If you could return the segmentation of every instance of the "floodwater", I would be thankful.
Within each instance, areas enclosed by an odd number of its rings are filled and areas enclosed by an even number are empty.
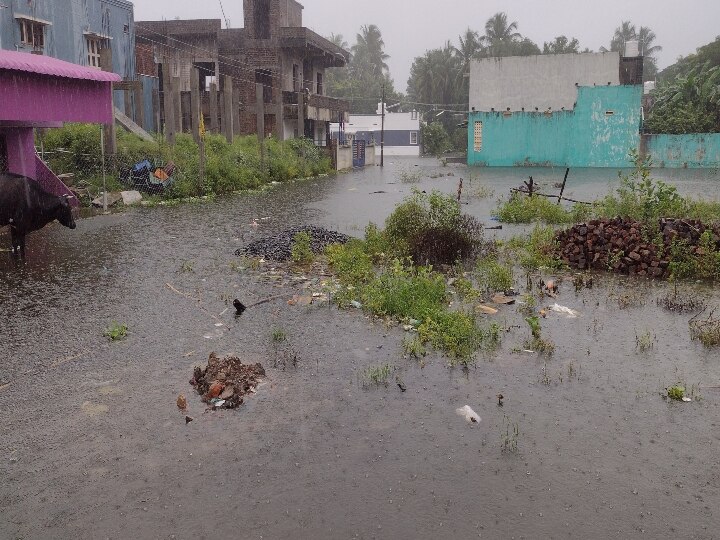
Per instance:
[[[667,284],[609,276],[596,278],[594,288],[577,292],[566,280],[556,301],[581,313],[573,320],[552,312],[542,323],[543,336],[557,345],[552,358],[517,351],[529,334],[514,306],[506,306],[492,319],[510,327],[497,354],[478,357],[476,367],[450,369],[439,355],[426,356],[424,365],[401,356],[402,329],[328,306],[290,306],[281,300],[257,306],[236,320],[227,304],[237,297],[248,303],[301,287],[278,285],[254,272],[237,270],[234,250],[252,239],[295,225],[314,223],[359,236],[368,221],[380,222],[413,187],[454,192],[462,176],[466,198],[480,183],[495,191],[494,197],[470,197],[466,210],[487,222],[496,199],[531,174],[542,183],[561,181],[564,170],[478,169],[469,173],[465,167],[396,159],[384,167],[284,185],[267,192],[167,208],[143,208],[80,220],[74,232],[55,224],[28,236],[29,262],[19,270],[0,255],[0,538],[659,538],[711,539],[720,537],[720,354],[690,339],[687,314],[668,313],[655,303],[673,289]],[[188,383],[194,365],[206,361],[211,350],[262,362],[269,373],[266,382],[239,410],[207,413]],[[616,178],[612,171],[571,171],[567,194],[582,199],[604,193]],[[684,192],[716,193],[718,171],[659,171],[655,176],[674,180]],[[270,332],[282,328],[299,365],[275,368]],[[388,387],[364,388],[359,379],[366,368],[387,363],[396,368]],[[688,403],[662,400],[662,389],[679,382],[696,387],[702,399]],[[713,308],[720,300],[715,290],[696,284],[681,284],[680,294],[701,295]],[[129,325],[126,340],[110,344],[101,332],[113,321]],[[518,426],[517,453],[500,450],[506,424]],[[194,421],[187,425],[175,404],[178,393],[186,394]],[[468,404],[482,417],[480,424],[467,424],[454,410]],[[635,339],[648,334],[654,346],[641,353]],[[416,169],[425,177],[418,183],[406,183]],[[407,385],[403,394],[394,383],[395,374]],[[250,221],[269,216],[254,230]],[[505,395],[503,408],[497,405],[497,393]],[[487,232],[506,235],[520,228]]]

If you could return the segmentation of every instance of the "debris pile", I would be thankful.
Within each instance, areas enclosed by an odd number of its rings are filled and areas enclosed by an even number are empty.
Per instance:
[[[707,230],[712,231],[716,250],[720,243],[720,228],[716,226],[710,228],[698,220],[673,219],[667,218],[660,219],[658,223],[662,246],[652,241],[646,231],[645,225],[641,222],[620,218],[592,220],[586,223],[578,224],[557,234],[556,238],[559,243],[560,256],[570,267],[582,270],[588,269],[611,270],[620,273],[662,278],[668,277],[670,248],[674,240],[685,242],[693,255],[700,254],[698,245],[702,234]]]
[[[336,243],[344,244],[351,238],[347,235],[315,226],[303,226],[288,229],[275,236],[259,239],[236,251],[236,256],[253,256],[281,262],[290,259],[295,235],[304,232],[308,234],[311,240],[310,245],[312,251],[317,254],[323,252],[328,245]]]
[[[234,409],[243,403],[245,394],[254,393],[258,384],[265,376],[265,370],[259,362],[253,365],[243,364],[239,358],[232,356],[228,356],[220,360],[214,352],[209,356],[207,367],[203,369],[199,367],[195,368],[193,377],[190,381],[205,402],[216,408]]]

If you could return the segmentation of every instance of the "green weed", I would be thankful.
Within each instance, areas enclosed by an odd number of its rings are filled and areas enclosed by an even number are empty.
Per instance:
[[[568,224],[581,222],[587,220],[591,215],[592,208],[588,205],[576,204],[569,210],[565,209],[562,205],[558,205],[555,200],[540,196],[529,196],[517,193],[513,193],[508,200],[502,202],[496,210],[495,215],[500,222],[509,223],[526,223],[541,222],[547,224]]]
[[[487,257],[479,261],[477,265],[477,272],[478,282],[481,289],[489,292],[504,291],[511,289],[514,283],[512,267],[498,262],[498,260],[491,257]]]
[[[636,342],[636,349],[641,352],[644,352],[654,347],[654,345],[656,338],[650,331],[646,331],[640,334],[636,334],[635,338]]]
[[[284,329],[276,328],[272,330],[270,338],[273,343],[277,344],[285,342],[287,339],[287,335]]]
[[[513,421],[506,415],[503,416],[503,424],[500,435],[500,446],[502,452],[517,453],[518,451],[518,445],[520,433],[518,423]]]
[[[427,351],[418,337],[412,337],[406,336],[403,338],[402,345],[403,349],[406,355],[418,359],[427,355]]]
[[[388,379],[391,373],[392,369],[388,363],[383,365],[370,367],[364,371],[364,385],[373,384],[377,386],[381,385],[388,386]]]
[[[314,256],[311,246],[311,236],[306,232],[297,232],[293,239],[293,244],[291,248],[291,257],[293,262],[300,265],[307,265],[313,262]]]
[[[113,322],[104,330],[103,335],[111,341],[118,341],[125,338],[128,333],[128,328],[126,324],[122,324],[115,322]]]

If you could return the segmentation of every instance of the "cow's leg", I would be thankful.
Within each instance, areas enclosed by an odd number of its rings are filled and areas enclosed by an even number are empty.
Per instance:
[[[14,258],[16,262],[20,259],[24,260],[25,256],[25,234],[21,233],[17,231],[12,227],[10,228],[11,234],[11,251]]]

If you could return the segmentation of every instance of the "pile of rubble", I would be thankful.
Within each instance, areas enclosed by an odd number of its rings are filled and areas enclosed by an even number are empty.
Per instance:
[[[347,235],[315,226],[303,226],[288,229],[275,236],[263,238],[248,244],[245,248],[239,249],[234,253],[238,256],[245,256],[262,257],[266,259],[283,262],[290,259],[295,235],[302,232],[306,233],[310,236],[312,252],[317,254],[323,252],[328,245],[336,243],[344,244],[351,238]]]
[[[254,393],[258,384],[265,376],[265,371],[261,363],[251,364],[243,364],[238,357],[230,356],[220,359],[214,352],[210,354],[206,368],[195,367],[193,377],[190,382],[202,397],[203,401],[211,405],[215,408],[235,408],[242,404],[247,393]]]
[[[659,246],[649,236],[643,223],[628,219],[615,218],[592,220],[586,223],[579,224],[559,233],[556,238],[559,243],[560,255],[564,262],[573,268],[581,270],[589,269],[608,270],[620,273],[661,278],[666,278],[669,274],[669,248],[675,239],[683,241],[689,246],[691,254],[698,254],[700,237],[707,230],[712,231],[716,250],[720,245],[720,226],[709,227],[698,220],[675,219],[663,218],[658,223],[663,245]]]

